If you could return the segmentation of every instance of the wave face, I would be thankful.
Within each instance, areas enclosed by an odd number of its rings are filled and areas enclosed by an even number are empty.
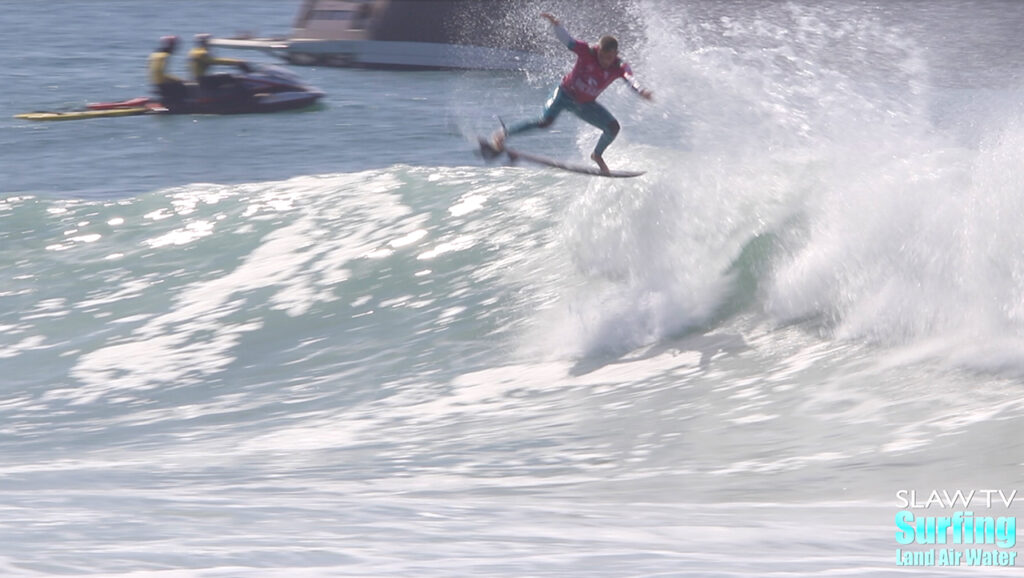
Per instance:
[[[698,3],[675,18],[660,18],[662,5],[647,6],[649,65],[668,100],[686,99],[688,106],[648,120],[683,142],[667,142],[660,163],[674,168],[650,211],[709,242],[691,242],[675,252],[671,245],[680,235],[665,233],[666,249],[681,260],[681,269],[709,266],[711,274],[698,274],[699,282],[672,284],[683,291],[709,285],[722,266],[709,258],[686,261],[701,250],[734,257],[749,240],[771,234],[775,248],[759,266],[759,307],[778,324],[818,318],[834,337],[900,345],[937,338],[951,340],[952,350],[970,346],[965,357],[996,367],[1020,363],[1003,355],[1020,346],[1020,233],[1014,222],[1021,198],[1019,85],[1010,74],[997,80],[972,66],[1005,37],[1007,14],[966,3],[948,3],[940,10],[909,17],[908,6],[873,7],[858,3],[825,3],[819,6],[762,3],[740,15],[722,16],[718,4]],[[986,43],[946,42],[959,14],[969,31],[989,24]],[[717,225],[718,236],[701,231],[709,220]],[[992,346],[991,357],[973,347],[980,342]],[[656,227],[656,218],[637,223],[638,228]]]

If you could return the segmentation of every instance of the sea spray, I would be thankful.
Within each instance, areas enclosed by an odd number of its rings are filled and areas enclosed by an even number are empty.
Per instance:
[[[626,184],[594,182],[581,189],[566,215],[560,249],[570,253],[562,285],[563,315],[550,322],[554,342],[573,343],[576,354],[618,353],[696,328],[714,316],[734,291],[729,267],[749,243],[767,233],[788,239],[790,251],[800,251],[806,232],[794,231],[833,190],[868,169],[875,160],[850,165],[893,134],[920,134],[921,64],[912,41],[853,10],[853,22],[810,7],[763,5],[762,9],[703,21],[700,5],[689,11],[665,11],[659,3],[640,4],[647,34],[633,66],[655,91],[655,103],[638,103],[625,91],[609,91],[604,100],[622,116],[625,130],[608,157],[614,162],[657,167],[649,176]],[[588,148],[593,132],[584,126],[576,143],[582,151]],[[878,65],[865,68],[863,58],[870,56]],[[860,46],[865,37],[873,39],[870,49]]]

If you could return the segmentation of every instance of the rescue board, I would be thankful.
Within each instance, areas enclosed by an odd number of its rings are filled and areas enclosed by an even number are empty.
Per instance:
[[[149,97],[137,97],[117,102],[110,102],[90,103],[86,106],[90,110],[102,110],[117,109],[141,107],[149,105],[153,102]]]
[[[130,107],[128,108],[120,108],[96,110],[87,110],[60,112],[38,112],[19,114],[15,118],[38,121],[78,120],[83,119],[124,116],[140,115],[155,112],[151,107]]]

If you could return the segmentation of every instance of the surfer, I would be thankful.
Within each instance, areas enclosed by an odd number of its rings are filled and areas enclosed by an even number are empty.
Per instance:
[[[243,60],[215,57],[209,51],[210,34],[196,34],[195,39],[195,46],[190,52],[188,58],[192,76],[201,88],[205,90],[212,90],[236,83],[235,78],[228,74],[207,74],[208,69],[214,65],[237,66],[242,72],[248,72],[250,68],[249,64]]]
[[[160,41],[158,49],[149,56],[149,64],[150,81],[160,96],[163,105],[169,109],[183,102],[186,96],[186,87],[182,79],[167,73],[167,66],[170,55],[175,52],[178,40],[176,36],[163,36]]]
[[[620,132],[620,125],[613,115],[603,106],[596,102],[597,97],[616,79],[623,78],[636,93],[648,100],[653,99],[653,93],[641,87],[634,77],[630,65],[618,58],[618,40],[612,36],[603,36],[598,44],[592,46],[574,39],[555,16],[547,12],[540,15],[552,24],[556,37],[578,56],[575,66],[564,78],[546,103],[542,116],[538,119],[519,122],[507,128],[499,129],[492,137],[491,144],[496,151],[503,151],[506,136],[550,126],[562,111],[568,110],[586,122],[603,130],[591,157],[605,175],[609,170],[603,158],[603,153]]]

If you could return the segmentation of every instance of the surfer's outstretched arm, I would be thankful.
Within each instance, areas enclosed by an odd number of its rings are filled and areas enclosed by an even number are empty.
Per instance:
[[[554,28],[555,34],[559,41],[566,45],[571,50],[578,41],[573,38],[556,17],[549,13],[542,13],[541,16],[550,22]]]
[[[653,92],[643,87],[636,79],[631,69],[628,64],[624,64],[624,69],[623,78],[627,83],[631,89],[644,99],[649,100],[653,100]]]

